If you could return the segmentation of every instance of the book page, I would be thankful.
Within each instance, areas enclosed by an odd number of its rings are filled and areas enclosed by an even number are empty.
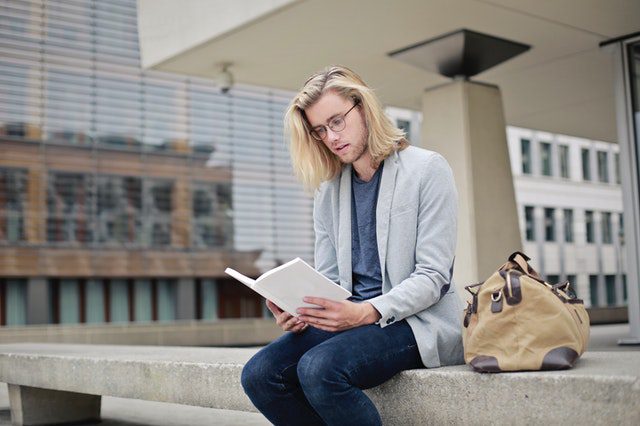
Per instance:
[[[316,307],[318,306],[303,302],[303,297],[308,296],[320,297],[333,300],[344,300],[351,296],[347,290],[328,279],[314,269],[299,257],[264,274],[255,282],[253,289],[257,291],[264,291],[272,295],[272,301],[281,308],[297,317],[296,309],[300,307]]]

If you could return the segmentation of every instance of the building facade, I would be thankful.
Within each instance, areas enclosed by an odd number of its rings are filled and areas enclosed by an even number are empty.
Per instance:
[[[254,275],[297,256],[311,262],[313,253],[312,201],[293,178],[283,132],[282,117],[292,93],[250,86],[236,86],[224,94],[214,81],[140,69],[135,0],[101,1],[82,0],[48,1],[7,0],[0,5],[0,326],[33,324],[134,323],[264,316],[262,300],[222,273],[227,266]],[[534,257],[536,267],[551,281],[567,279],[578,284],[578,295],[594,306],[619,306],[626,301],[621,210],[617,145],[514,128],[507,129],[524,249]],[[417,144],[419,139],[420,113],[391,108],[387,111]]]
[[[624,244],[622,192],[621,185],[619,147],[615,144],[541,132],[509,126],[507,130],[511,163],[524,251],[534,259],[533,265],[551,282],[569,281],[575,285],[577,294],[591,307],[604,307],[625,306],[627,302],[626,265]]]
[[[281,120],[290,93],[246,86],[236,87],[224,95],[212,80],[190,78],[140,69],[135,0],[109,1],[15,1],[3,2],[0,8],[0,325],[170,321],[182,319],[208,319],[263,315],[263,305],[250,291],[224,278],[227,265],[254,275],[296,255],[311,261],[312,251],[311,200],[293,180]]]

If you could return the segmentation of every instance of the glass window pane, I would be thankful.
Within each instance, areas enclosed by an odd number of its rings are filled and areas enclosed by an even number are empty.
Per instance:
[[[110,322],[129,322],[129,308],[128,285],[127,280],[121,279],[113,279],[110,283]]]
[[[609,182],[608,165],[608,153],[603,151],[597,151],[598,171],[598,177],[599,181],[605,183]]]
[[[581,149],[582,166],[583,180],[588,181],[592,180],[591,179],[590,154],[590,150],[585,148]]]
[[[585,224],[586,242],[589,243],[593,243],[595,242],[594,233],[594,215],[593,211],[585,211]]]
[[[606,291],[607,303],[608,306],[613,306],[617,305],[616,296],[615,279],[615,275],[606,275],[605,278]]]
[[[541,166],[541,174],[544,176],[552,176],[552,147],[550,143],[542,142],[540,144]]]
[[[565,242],[574,242],[573,231],[573,209],[563,209],[564,217],[564,228]]]
[[[0,170],[0,242],[5,241],[11,243],[17,243],[26,239],[24,225],[25,212],[27,211],[27,173],[26,169],[8,168],[1,167]]]
[[[525,206],[525,218],[526,240],[529,241],[535,241],[535,226],[534,211],[534,207],[530,206]]]
[[[523,139],[525,138],[521,139],[520,138],[521,146],[522,170],[522,174],[531,174],[532,170],[531,163],[531,144],[529,139]]]
[[[202,311],[202,319],[207,320],[218,319],[218,299],[217,288],[215,280],[211,279],[201,279]]]
[[[559,150],[560,172],[560,176],[563,178],[570,178],[569,163],[569,147],[566,145],[559,145]]]
[[[598,307],[599,305],[598,288],[598,276],[596,275],[589,275],[590,298],[592,308],[593,307]]]
[[[60,279],[59,291],[60,323],[79,323],[80,319],[79,310],[79,284],[77,280],[73,279]]]
[[[22,279],[6,279],[6,303],[4,307],[6,314],[6,325],[26,325],[26,291],[27,281]]]
[[[105,321],[104,300],[104,290],[103,281],[100,279],[90,279],[86,281],[86,323],[102,323]]]
[[[602,242],[605,244],[612,244],[612,233],[611,212],[601,212]]]
[[[134,284],[135,292],[135,321],[152,321],[152,289],[150,280],[146,279],[136,279]]]
[[[555,240],[555,208],[544,208],[545,224],[545,241],[551,242]]]
[[[170,321],[175,320],[176,314],[175,283],[173,280],[163,279],[157,279],[157,292],[158,314],[158,321]]]

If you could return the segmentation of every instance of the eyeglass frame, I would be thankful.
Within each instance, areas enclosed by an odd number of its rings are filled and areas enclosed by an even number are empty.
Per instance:
[[[313,139],[320,142],[324,140],[328,134],[327,127],[334,132],[339,132],[343,131],[346,127],[346,116],[357,106],[362,102],[358,99],[355,99],[352,107],[347,111],[343,114],[338,114],[332,117],[326,125],[320,125],[313,128],[310,128],[309,132]],[[337,119],[341,119],[343,124],[341,128],[335,128],[330,124]],[[324,137],[320,136],[317,131],[318,127],[324,130]]]

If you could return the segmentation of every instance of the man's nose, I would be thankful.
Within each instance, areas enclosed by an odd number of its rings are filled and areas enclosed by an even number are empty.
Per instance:
[[[339,136],[339,132],[337,132],[327,127],[326,131],[327,133],[326,140],[332,142],[338,140],[340,135]]]

